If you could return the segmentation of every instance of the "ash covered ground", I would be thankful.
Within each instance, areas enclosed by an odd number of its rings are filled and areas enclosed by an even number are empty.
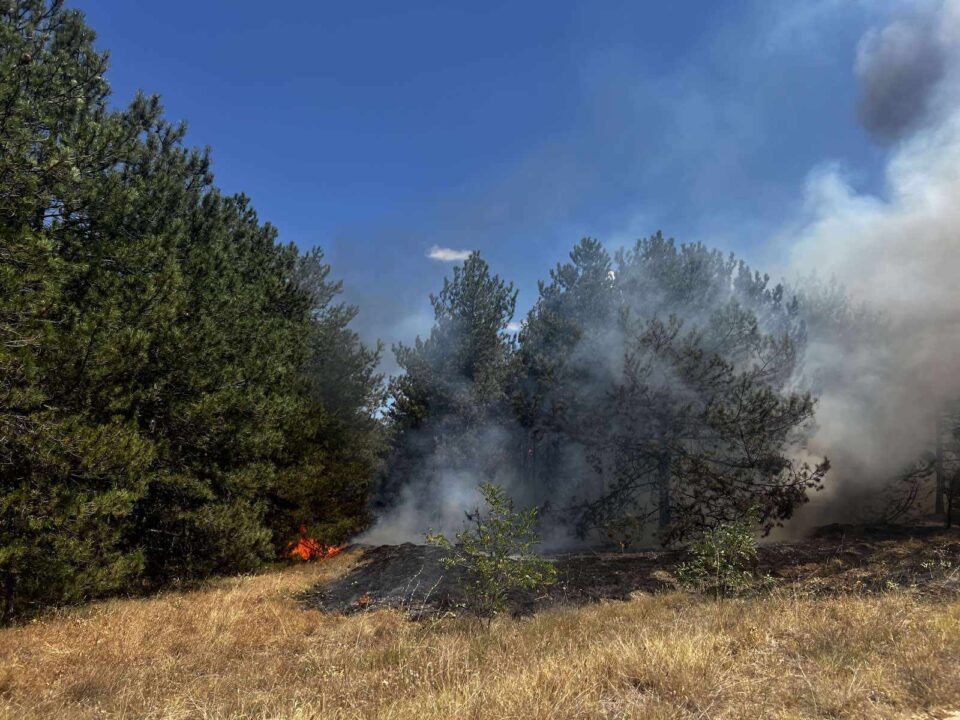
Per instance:
[[[769,543],[759,546],[758,576],[768,576],[775,586],[789,587],[792,592],[816,595],[881,592],[901,587],[931,598],[960,596],[960,530],[931,527],[861,527],[836,525],[819,529],[810,539],[794,542]],[[361,548],[358,561],[345,575],[313,588],[301,597],[307,606],[338,613],[352,613],[384,608],[400,609],[412,617],[432,617],[460,611],[470,591],[469,579],[462,570],[445,568],[440,562],[445,553],[442,549],[411,543]],[[558,582],[541,595],[517,595],[510,599],[515,613],[521,615],[556,605],[580,605],[601,600],[627,600],[634,594],[677,590],[676,567],[687,558],[682,550],[652,550],[644,552],[587,552],[552,556],[558,570]]]

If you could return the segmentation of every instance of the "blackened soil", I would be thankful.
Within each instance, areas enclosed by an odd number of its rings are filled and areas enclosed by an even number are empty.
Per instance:
[[[900,588],[931,597],[960,597],[960,532],[925,526],[914,528],[831,526],[822,528],[806,541],[761,544],[756,571],[758,578],[765,578],[764,587],[787,586],[793,592],[808,595],[826,595],[881,592]],[[407,544],[367,548],[355,566],[342,577],[315,587],[302,596],[304,604],[330,612],[349,613],[387,607],[401,609],[413,617],[434,616],[461,611],[469,599],[472,584],[462,570],[446,568],[440,563],[444,550],[423,545]],[[652,593],[678,589],[676,569],[687,558],[683,552],[666,550],[634,553],[599,552],[561,555],[551,558],[557,566],[557,583],[538,596],[528,594],[511,597],[515,613],[522,614],[553,605],[578,605],[601,600],[626,600],[636,593]]]

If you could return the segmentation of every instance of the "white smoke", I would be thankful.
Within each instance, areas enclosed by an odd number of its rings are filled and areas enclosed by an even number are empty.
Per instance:
[[[464,526],[465,512],[480,505],[482,501],[478,488],[479,484],[488,479],[470,471],[447,468],[438,468],[436,473],[408,484],[403,488],[396,504],[387,514],[378,518],[373,527],[358,537],[357,542],[375,545],[408,542],[418,544],[424,542],[426,532],[441,533],[451,537]]]
[[[496,424],[483,423],[456,433],[432,447],[423,464],[401,490],[399,496],[388,512],[378,517],[373,527],[358,537],[357,542],[372,544],[423,543],[426,532],[441,533],[451,537],[464,526],[465,513],[483,505],[478,487],[483,482],[495,482],[514,492],[515,480],[511,466],[502,456],[510,445],[508,430]],[[425,432],[419,441],[431,443],[437,442]]]
[[[876,195],[857,192],[839,167],[826,164],[810,174],[806,187],[804,220],[785,237],[789,250],[787,276],[835,278],[850,296],[870,309],[866,314],[837,302],[841,294],[824,285],[813,289],[802,280],[796,283],[807,301],[824,309],[804,355],[802,386],[812,386],[819,398],[816,429],[806,448],[813,461],[827,455],[833,466],[822,502],[815,502],[790,525],[799,530],[807,522],[850,519],[857,499],[874,494],[932,445],[937,415],[947,403],[960,399],[960,0],[943,0],[867,32],[860,43],[854,70],[861,84],[860,117],[866,129],[885,142],[892,142],[883,191]],[[421,541],[426,529],[450,533],[463,525],[463,512],[478,504],[477,483],[491,479],[506,486],[520,504],[541,499],[523,497],[524,487],[514,478],[463,469],[470,466],[438,447],[423,477],[405,488],[397,506],[360,540],[367,543]],[[478,430],[475,447],[506,448],[510,431],[490,427]],[[461,259],[462,252],[434,246],[429,256],[442,261]]]
[[[960,397],[960,96],[960,0],[948,0],[932,7],[928,16],[896,20],[885,28],[869,31],[861,45],[856,72],[865,84],[861,115],[869,129],[891,137],[916,127],[893,148],[886,169],[883,196],[857,193],[836,167],[820,168],[809,177],[807,189],[807,220],[793,238],[790,265],[795,275],[814,272],[840,281],[852,297],[885,315],[888,327],[869,337],[813,336],[805,369],[821,379],[821,399],[817,414],[819,429],[809,445],[812,453],[828,455],[833,462],[832,482],[840,491],[877,486],[876,481],[892,477],[932,445],[936,417],[945,404]]]

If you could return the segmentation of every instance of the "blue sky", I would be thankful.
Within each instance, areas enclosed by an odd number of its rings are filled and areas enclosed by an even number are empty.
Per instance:
[[[244,0],[137,2],[74,0],[113,57],[108,78],[121,104],[138,89],[161,95],[170,118],[187,120],[191,144],[211,146],[218,186],[250,195],[262,218],[278,226],[282,238],[306,248],[321,244],[347,288],[347,297],[362,306],[358,326],[367,338],[406,339],[429,328],[428,293],[438,287],[450,264],[427,258],[431,246],[480,250],[499,274],[518,283],[523,311],[535,297],[536,283],[584,235],[596,236],[612,248],[659,229],[681,241],[701,241],[736,252],[762,268],[782,265],[777,236],[803,212],[803,187],[811,171],[835,163],[860,191],[881,192],[887,148],[874,141],[857,121],[856,53],[860,37],[905,4],[889,0],[759,0],[647,2],[382,2],[269,4]]]

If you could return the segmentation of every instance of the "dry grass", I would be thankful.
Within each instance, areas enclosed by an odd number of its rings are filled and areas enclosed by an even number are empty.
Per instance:
[[[937,709],[960,707],[960,602],[931,602],[902,591],[869,597],[809,598],[781,596],[718,603],[674,593],[549,612],[524,621],[498,620],[488,633],[466,619],[414,624],[389,611],[339,618],[300,608],[292,597],[326,575],[342,572],[352,561],[349,555],[316,565],[215,582],[198,591],[92,605],[0,632],[0,718],[203,718],[326,719],[341,718],[887,718],[940,716]]]

